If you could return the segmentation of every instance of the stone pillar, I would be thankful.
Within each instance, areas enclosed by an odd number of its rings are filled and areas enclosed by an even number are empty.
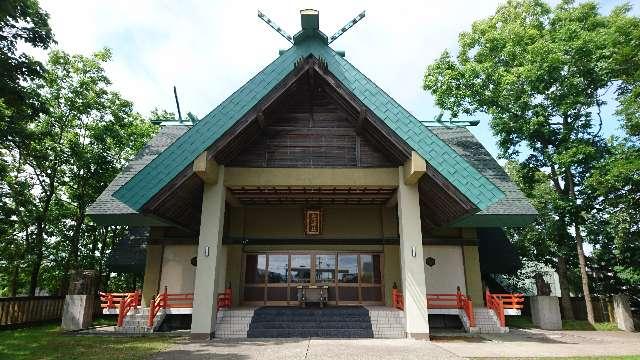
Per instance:
[[[466,288],[466,295],[471,298],[474,307],[484,307],[484,299],[482,285],[478,246],[472,245],[465,245],[463,248],[464,271]]]
[[[424,265],[420,214],[418,184],[406,185],[405,180],[405,173],[403,167],[399,167],[399,183],[397,192],[398,202],[399,233],[400,243],[400,258],[402,285],[404,299],[405,327],[408,337],[419,339],[429,339],[428,312],[426,304],[426,287]]]
[[[225,204],[224,167],[219,166],[216,183],[209,183],[205,182],[204,187],[199,240],[197,258],[197,264],[195,282],[191,334],[191,339],[210,339],[214,333],[216,316],[215,309],[217,295],[216,288],[219,269],[218,263],[222,254],[221,248],[223,231]]]
[[[158,287],[160,282],[163,257],[163,245],[148,245],[146,249],[146,260],[144,277],[142,295],[142,302],[146,308],[148,307],[152,298],[160,291]]]
[[[619,329],[625,331],[631,332],[635,331],[633,319],[629,303],[628,295],[618,294],[620,295],[612,295],[614,308],[615,318]]]
[[[542,329],[549,330],[562,330],[562,320],[561,318],[558,297],[552,296],[530,296],[531,317],[534,324]]]
[[[73,271],[70,271],[70,282],[68,291],[68,295],[66,295],[63,307],[62,322],[61,326],[64,331],[72,331],[89,328],[92,322],[97,299],[96,295],[97,293],[96,285],[97,279],[97,272],[94,270],[87,270]]]

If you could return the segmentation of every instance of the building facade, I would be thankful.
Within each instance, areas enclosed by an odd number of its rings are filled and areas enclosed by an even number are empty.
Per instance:
[[[465,127],[426,127],[328,45],[328,38],[319,30],[317,11],[302,11],[302,30],[294,36],[292,46],[196,124],[165,126],[108,187],[88,211],[96,223],[149,227],[142,303],[147,304],[166,287],[171,294],[193,294],[191,336],[206,337],[214,335],[218,295],[231,288],[231,307],[280,305],[293,306],[300,304],[299,286],[326,288],[327,306],[359,305],[392,307],[395,293],[400,292],[405,316],[403,324],[407,336],[418,338],[429,336],[427,294],[463,294],[478,307],[484,306],[477,229],[522,226],[532,221],[536,213],[496,161]]]

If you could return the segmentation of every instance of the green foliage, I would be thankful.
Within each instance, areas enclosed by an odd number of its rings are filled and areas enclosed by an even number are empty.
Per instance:
[[[24,140],[24,134],[27,123],[25,119],[36,115],[43,110],[38,98],[38,93],[31,90],[26,84],[41,77],[43,72],[43,65],[19,49],[19,44],[25,44],[36,48],[47,49],[53,41],[53,35],[48,22],[48,14],[42,10],[36,0],[3,0],[0,6],[0,144],[10,141],[15,142]]]
[[[602,117],[601,107],[606,104],[607,92],[613,88],[621,102],[617,113],[624,117],[626,129],[637,132],[640,62],[638,54],[640,19],[629,15],[630,6],[626,5],[616,8],[609,14],[601,14],[595,2],[576,3],[566,0],[553,7],[540,0],[509,0],[490,17],[473,23],[471,30],[460,34],[458,55],[446,51],[426,69],[423,88],[432,92],[437,105],[455,117],[461,114],[472,115],[478,112],[489,114],[491,127],[498,140],[501,156],[520,163],[515,172],[516,180],[540,212],[540,218],[530,227],[514,233],[515,238],[533,259],[549,263],[556,257],[566,256],[568,249],[582,246],[584,215],[593,211],[592,187],[585,186],[585,182],[598,167],[603,172],[621,170],[634,164],[621,165],[629,159],[621,158],[619,163],[606,168],[601,162],[610,152],[609,145],[601,134],[603,123],[618,120]],[[584,291],[588,291],[586,268],[580,264]],[[629,225],[634,219],[629,217],[615,221]],[[627,276],[634,279],[634,274],[622,271]],[[584,259],[579,250],[578,259]]]
[[[68,270],[79,268],[90,268],[105,272],[104,261],[113,243],[122,236],[123,228],[104,229],[86,220],[86,210],[108,184],[153,134],[157,128],[133,110],[133,104],[111,89],[111,84],[102,65],[110,59],[110,51],[106,49],[89,56],[73,55],[57,50],[51,51],[44,76],[30,84],[30,91],[37,92],[46,109],[45,113],[30,120],[25,137],[35,140],[19,142],[8,148],[2,157],[4,173],[0,187],[8,196],[0,203],[2,216],[13,220],[0,228],[3,237],[0,243],[0,273],[8,274],[0,278],[0,292],[6,294],[34,293],[37,288],[55,292],[64,291]],[[108,282],[108,274],[104,274],[104,280]]]
[[[594,272],[600,288],[600,292],[604,294],[618,292],[623,289],[640,297],[640,147],[629,139],[612,140],[611,153],[600,161],[587,179],[586,188],[591,196],[589,202],[594,206],[588,214],[587,230],[594,247]]]

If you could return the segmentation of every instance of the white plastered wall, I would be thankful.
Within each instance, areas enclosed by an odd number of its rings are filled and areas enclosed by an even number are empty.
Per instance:
[[[159,292],[164,291],[164,287],[167,286],[168,292],[181,294],[194,292],[194,285],[196,268],[190,262],[192,258],[196,256],[197,249],[195,245],[166,245],[164,249],[160,287]]]
[[[425,264],[425,272],[427,293],[435,294],[436,293],[445,293],[450,294],[455,293],[459,285],[462,292],[466,294],[466,288],[464,266],[462,247],[458,245],[423,245],[424,259],[431,257],[435,259],[435,265],[431,267]]]

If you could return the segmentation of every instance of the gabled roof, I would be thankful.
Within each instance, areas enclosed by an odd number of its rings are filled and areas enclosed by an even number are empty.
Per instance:
[[[96,200],[87,210],[87,214],[96,222],[109,224],[116,223],[124,225],[163,225],[158,219],[145,217],[132,208],[115,197],[114,193],[145,167],[148,164],[187,131],[191,126],[167,126],[161,127],[159,131],[136,155],[121,172],[107,187]]]
[[[298,42],[241,87],[148,164],[115,193],[115,197],[134,210],[140,210],[149,200],[218,139],[292,71],[297,60],[311,56],[322,59],[326,62],[328,70],[372,112],[411,147],[417,152],[481,210],[506,196],[500,189],[449,146],[346,60],[327,45],[321,37],[309,37],[302,41]]]
[[[452,148],[470,164],[504,192],[505,197],[495,202],[477,213],[455,222],[452,226],[506,227],[511,226],[522,226],[532,221],[538,213],[526,197],[518,188],[501,166],[467,128],[457,127],[431,127],[431,131]]]

